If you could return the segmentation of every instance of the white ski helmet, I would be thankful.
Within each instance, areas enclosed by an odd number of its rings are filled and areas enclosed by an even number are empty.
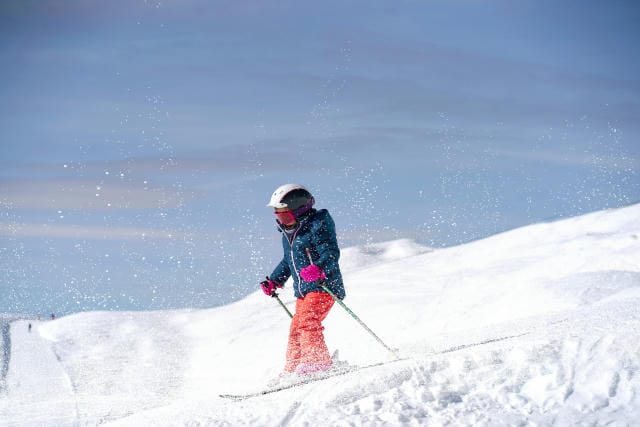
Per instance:
[[[289,183],[281,186],[276,189],[272,195],[270,200],[267,206],[275,208],[288,208],[293,211],[294,211],[308,204],[313,205],[314,199],[310,192],[304,187],[298,184]]]

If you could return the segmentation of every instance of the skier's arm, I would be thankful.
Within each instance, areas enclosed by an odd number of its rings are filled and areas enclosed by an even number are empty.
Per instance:
[[[273,271],[269,277],[270,279],[275,281],[281,284],[285,283],[291,275],[291,272],[289,266],[284,257],[283,258]]]
[[[331,217],[327,214],[323,219],[318,228],[315,230],[314,237],[315,254],[314,263],[328,273],[333,269],[337,268],[340,255],[335,229],[335,225]]]

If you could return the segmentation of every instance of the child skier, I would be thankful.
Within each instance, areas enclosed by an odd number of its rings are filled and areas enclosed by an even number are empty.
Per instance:
[[[333,365],[324,339],[322,322],[334,304],[334,298],[320,287],[325,286],[341,299],[346,297],[338,262],[340,253],[337,241],[334,221],[326,209],[318,210],[313,208],[315,201],[310,192],[299,184],[286,184],[276,189],[267,206],[274,208],[279,231],[282,232],[283,258],[266,280],[259,284],[266,295],[274,296],[276,288],[281,288],[289,277],[293,278],[294,293],[297,298],[295,313],[291,321],[284,372],[306,375],[327,370]]]

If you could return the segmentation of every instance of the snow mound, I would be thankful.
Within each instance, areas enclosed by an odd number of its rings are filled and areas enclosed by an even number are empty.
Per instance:
[[[341,251],[340,262],[340,267],[343,272],[347,272],[368,267],[368,266],[390,262],[418,255],[432,251],[433,249],[419,244],[410,239],[399,239],[393,241],[346,248]]]

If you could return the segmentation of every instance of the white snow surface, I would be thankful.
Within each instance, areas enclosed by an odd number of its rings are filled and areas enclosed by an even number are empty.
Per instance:
[[[638,425],[640,414],[640,204],[554,222],[531,225],[457,247],[433,250],[407,240],[345,249],[341,261],[347,292],[345,303],[387,343],[408,359],[239,402],[220,398],[218,394],[258,391],[283,368],[289,319],[277,302],[258,291],[237,303],[211,309],[146,312],[85,312],[46,322],[34,322],[30,333],[27,320],[14,320],[4,338],[4,377],[0,379],[0,426],[68,426],[367,425],[488,425]],[[340,358],[356,365],[394,359],[391,355],[337,304],[325,322],[329,350],[339,349]],[[282,292],[283,301],[293,310],[292,290],[288,285]]]

